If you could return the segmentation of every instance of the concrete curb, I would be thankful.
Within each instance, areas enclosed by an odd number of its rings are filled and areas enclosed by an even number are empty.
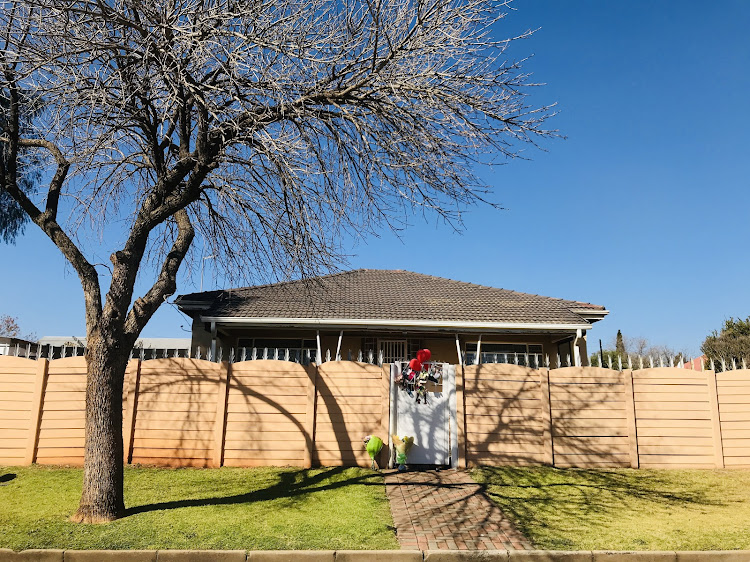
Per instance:
[[[96,550],[30,550],[17,552],[7,549],[0,549],[0,562],[253,562],[486,562],[750,562],[750,550],[720,551],[548,551],[541,550],[529,551],[430,550],[426,551],[412,550],[360,551],[353,550],[327,551],[265,551],[131,550],[110,551]]]

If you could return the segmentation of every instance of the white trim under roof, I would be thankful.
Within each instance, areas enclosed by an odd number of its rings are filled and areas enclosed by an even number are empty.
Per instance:
[[[587,320],[593,320],[594,322],[602,319],[609,314],[609,310],[594,309],[576,308],[574,307],[569,309],[572,312],[579,315]]]
[[[494,322],[445,321],[435,320],[414,320],[329,318],[331,319],[305,318],[245,317],[216,317],[200,316],[202,322],[213,322],[224,325],[236,324],[249,326],[253,325],[258,326],[269,325],[291,327],[301,326],[336,327],[346,326],[351,327],[396,327],[430,329],[443,329],[492,330],[528,330],[567,331],[586,330],[591,329],[591,324],[587,323],[577,324],[533,323]]]

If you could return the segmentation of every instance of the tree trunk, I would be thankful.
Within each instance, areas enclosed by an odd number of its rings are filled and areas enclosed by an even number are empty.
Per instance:
[[[87,340],[87,369],[84,474],[82,496],[78,510],[71,519],[75,522],[92,523],[101,523],[114,520],[124,515],[123,439],[122,428],[122,398],[124,377],[130,352],[122,345],[124,338],[111,334],[89,333]]]

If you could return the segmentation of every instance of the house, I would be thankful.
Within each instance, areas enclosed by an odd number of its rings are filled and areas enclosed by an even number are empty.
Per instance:
[[[485,286],[400,270],[360,269],[301,281],[295,281],[181,295],[176,302],[182,311],[193,318],[192,353],[225,350],[272,350],[292,359],[334,357],[378,356],[385,363],[407,360],[420,348],[430,348],[433,360],[449,363],[514,363],[537,367],[549,362],[552,367],[574,364],[587,365],[586,335],[592,324],[609,314],[604,307],[584,302],[547,297]]]

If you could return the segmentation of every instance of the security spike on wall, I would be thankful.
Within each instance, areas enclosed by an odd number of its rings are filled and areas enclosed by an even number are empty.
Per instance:
[[[358,352],[357,358],[357,362],[362,363],[363,361],[363,356],[361,348]]]
[[[624,370],[622,368],[622,360],[620,355],[618,355],[618,370],[620,371]]]
[[[322,364],[322,355],[319,349],[316,352],[316,364],[318,365]]]
[[[284,359],[284,361],[290,362],[290,352],[289,348],[285,348]]]
[[[143,361],[145,360],[145,349],[141,347],[140,350],[140,360]]]
[[[659,362],[659,366],[663,368],[664,366],[664,357],[661,355],[659,355],[658,358]]]
[[[229,363],[234,363],[235,361],[235,348],[232,347],[231,349],[230,347]]]
[[[556,366],[557,364],[557,368],[561,368],[562,366],[560,354],[558,353],[556,356],[557,361]]]
[[[326,362],[330,362],[331,360],[331,353],[330,349],[327,349],[325,359]]]
[[[639,369],[641,369],[641,371],[644,367],[643,358],[640,354],[638,357],[639,363]]]
[[[132,360],[133,356],[133,352],[132,347],[129,353],[129,361]]]
[[[627,356],[627,361],[628,369],[632,370],[633,368],[632,358],[631,357],[629,353]]]
[[[61,354],[61,358],[65,358],[66,356],[66,347],[64,344],[62,347]]]
[[[649,366],[650,368],[654,368],[654,364],[653,357],[649,355]]]
[[[514,353],[514,361],[515,365],[518,365],[519,363],[518,358],[518,354],[516,353]]]
[[[369,364],[373,364],[374,362],[374,354],[372,349],[370,350],[368,350],[368,362]]]
[[[246,361],[246,347],[242,347],[241,350],[241,357],[240,361],[242,362]]]
[[[747,369],[746,362],[746,360],[743,356],[742,361],[742,370]]]
[[[37,344],[37,351],[36,355],[37,359],[38,360],[42,358],[41,351],[42,351],[41,344]]]
[[[736,361],[734,357],[732,357],[732,370],[737,370],[737,366]]]
[[[527,367],[530,367],[529,358],[529,357],[528,353],[524,353],[524,359],[525,363],[523,364]]]
[[[273,357],[274,360],[279,360],[279,350],[278,348],[274,348]]]
[[[268,358],[268,348],[266,347],[263,348],[262,358],[263,360],[267,360]]]
[[[701,371],[705,371],[705,366],[703,356],[702,356],[698,358],[699,362],[700,368]]]
[[[684,368],[684,364],[683,359],[681,354],[680,356],[679,362],[678,364],[678,368]]]
[[[251,356],[251,360],[257,360],[258,355],[257,352],[258,351],[256,347],[253,347],[252,349]]]
[[[726,362],[724,358],[722,356],[721,361],[722,371],[725,372],[727,371],[726,364]]]
[[[378,365],[381,366],[383,365],[384,359],[383,350],[381,349],[378,354]]]
[[[715,371],[715,363],[713,358],[711,358],[710,361],[710,370]]]
[[[550,361],[549,354],[545,354],[545,364],[547,368],[550,368]]]
[[[195,358],[199,360],[201,359],[201,350],[200,346],[197,346],[196,351]]]

